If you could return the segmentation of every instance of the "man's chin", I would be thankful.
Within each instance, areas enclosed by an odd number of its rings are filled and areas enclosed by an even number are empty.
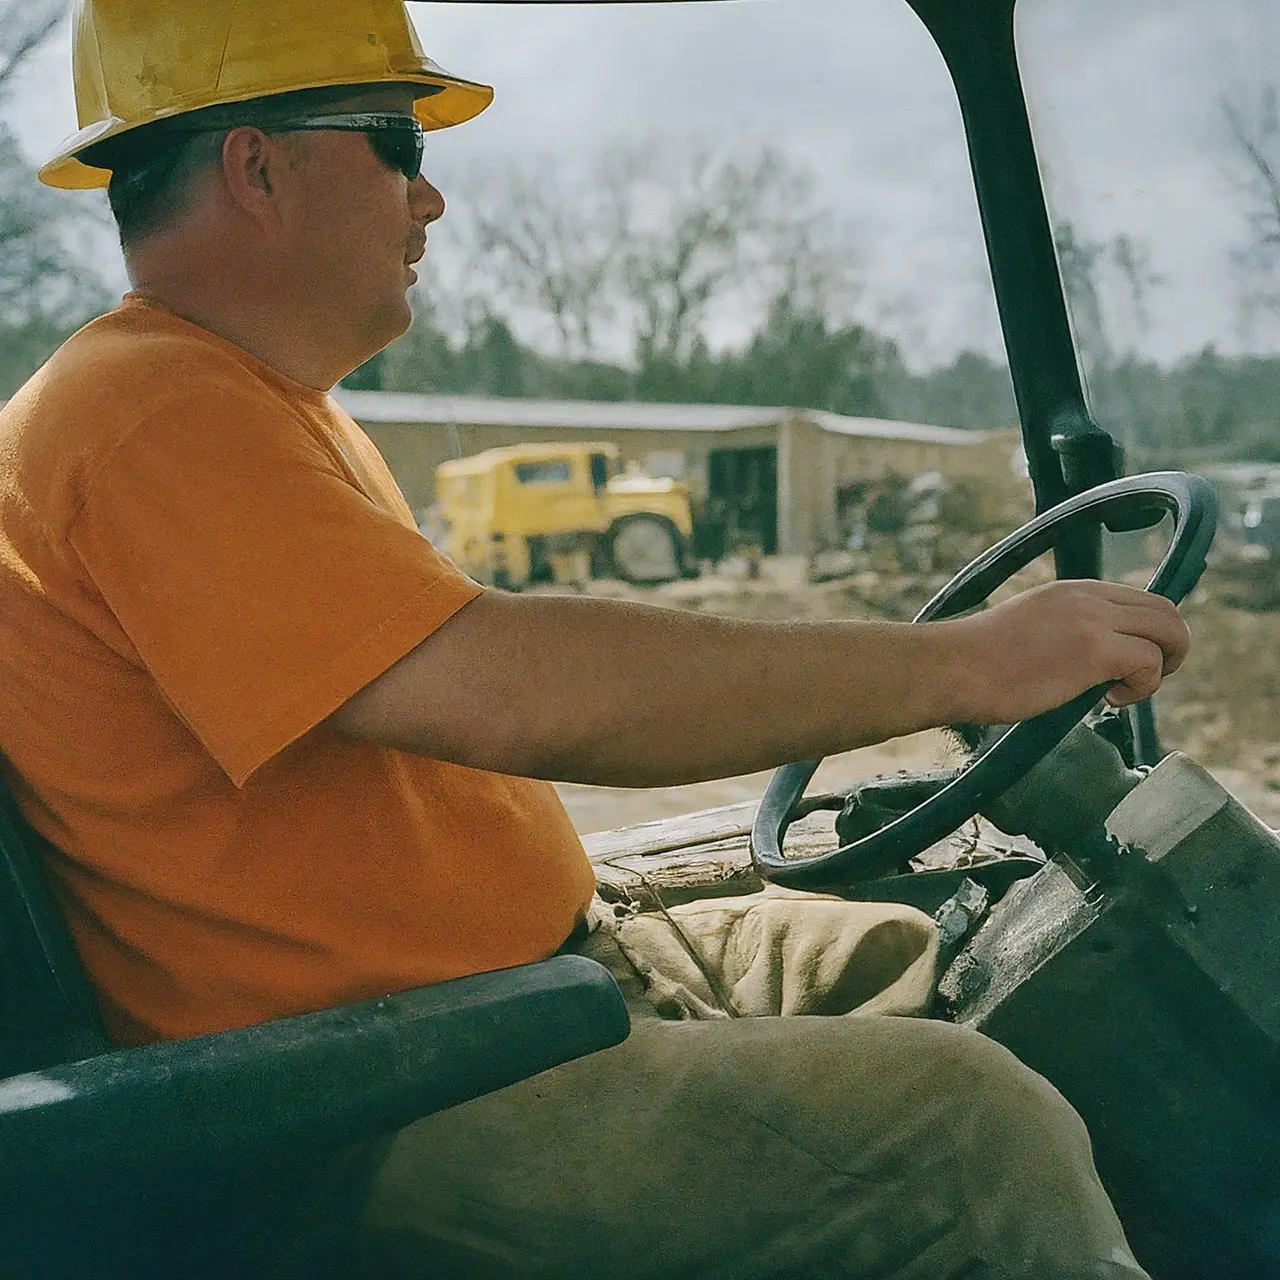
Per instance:
[[[406,293],[381,316],[376,335],[372,335],[379,343],[377,350],[381,350],[390,345],[407,332],[413,323],[414,316]]]
[[[392,322],[396,328],[391,339],[392,341],[401,336],[411,327],[414,317],[412,308],[407,293],[401,297]]]
[[[390,346],[409,329],[412,322],[412,313],[406,305],[401,315],[381,317],[383,323],[369,328],[366,332],[366,340],[360,344],[364,353],[358,363],[351,371],[361,367]]]

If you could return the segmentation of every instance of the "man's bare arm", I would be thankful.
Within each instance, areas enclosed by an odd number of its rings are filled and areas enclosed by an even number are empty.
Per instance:
[[[1187,629],[1171,604],[1129,588],[1093,582],[1050,584],[968,619],[919,626],[869,622],[768,622],[728,619],[606,600],[485,592],[336,712],[328,723],[347,736],[451,762],[521,776],[621,786],[673,785],[758,770],[953,722],[1006,723],[1049,709],[1097,683],[1119,682],[1111,697],[1119,704],[1148,695],[1187,653]]]

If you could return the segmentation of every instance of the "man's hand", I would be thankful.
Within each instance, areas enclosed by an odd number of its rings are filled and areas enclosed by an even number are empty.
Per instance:
[[[1188,630],[1176,607],[1163,597],[1120,584],[1085,580],[1056,582],[1025,592],[981,614],[938,626],[953,629],[949,642],[972,679],[962,684],[965,699],[973,704],[963,718],[975,723],[1015,723],[1062,704],[1090,687],[1112,684],[1106,700],[1119,708],[1154,694],[1162,679],[1181,665],[1191,644]]]

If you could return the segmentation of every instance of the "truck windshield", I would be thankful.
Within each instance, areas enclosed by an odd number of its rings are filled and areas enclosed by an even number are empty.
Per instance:
[[[571,462],[566,459],[517,462],[514,469],[517,481],[523,485],[545,485],[568,484],[571,479]]]

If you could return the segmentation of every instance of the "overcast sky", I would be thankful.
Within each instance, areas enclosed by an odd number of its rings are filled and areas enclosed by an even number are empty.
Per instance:
[[[427,51],[450,70],[497,85],[496,105],[479,120],[430,140],[427,171],[455,203],[466,199],[465,174],[471,162],[535,155],[584,157],[617,140],[657,136],[697,138],[750,152],[767,142],[809,162],[819,172],[825,201],[858,227],[872,307],[898,332],[917,363],[946,357],[968,345],[996,351],[999,341],[958,115],[942,62],[904,0],[738,0],[734,3],[610,6],[422,4],[412,6]],[[1123,232],[1150,245],[1152,266],[1166,281],[1153,294],[1145,349],[1165,360],[1214,342],[1222,349],[1280,351],[1280,324],[1242,326],[1229,254],[1245,237],[1217,107],[1218,95],[1280,81],[1280,6],[1272,0],[1020,0],[1020,38],[1024,69],[1055,211],[1098,240]],[[42,158],[75,124],[65,35],[34,59],[6,112],[34,159]],[[1113,337],[1122,344],[1138,336],[1129,316],[1116,310]],[[445,252],[447,217],[432,241]]]

